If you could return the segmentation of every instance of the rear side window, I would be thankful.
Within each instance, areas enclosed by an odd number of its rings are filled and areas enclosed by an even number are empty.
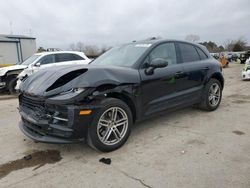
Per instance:
[[[49,64],[54,63],[55,63],[55,56],[53,55],[47,55],[45,56],[39,61],[41,65]]]
[[[194,46],[189,44],[183,43],[179,43],[180,50],[181,52],[181,56],[184,63],[196,61],[199,61],[200,59],[200,58]]]
[[[75,60],[86,60],[84,58],[78,55],[74,54],[70,54],[72,59]]]
[[[196,48],[197,51],[199,55],[201,60],[207,59],[208,58],[206,54],[199,48]]]
[[[58,62],[73,61],[80,60],[84,60],[84,58],[78,55],[74,54],[67,53],[63,53],[61,54],[56,54],[56,61]]]

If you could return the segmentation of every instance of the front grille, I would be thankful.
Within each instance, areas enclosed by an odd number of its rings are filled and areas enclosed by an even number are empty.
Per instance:
[[[67,126],[68,124],[68,114],[67,107],[58,105],[54,105],[46,103],[44,99],[37,98],[23,95],[20,95],[19,98],[20,109],[37,121],[47,121],[47,123],[58,124],[56,125]]]
[[[19,101],[20,109],[22,117],[22,121],[24,122],[24,126],[30,133],[31,134],[38,136],[52,135],[60,137],[68,137],[72,135],[72,132],[67,130],[68,123],[69,121],[68,119],[67,108],[66,106],[62,106],[51,104],[45,103],[45,100],[43,99],[27,96],[26,96],[22,94],[19,97]]]
[[[39,112],[43,113],[45,110],[45,101],[41,99],[36,99],[22,95],[19,98],[20,106],[33,110]]]
[[[31,132],[37,136],[42,137],[40,136],[44,136],[49,132],[41,126],[39,125],[33,124],[29,122],[24,119],[21,120],[24,122],[24,127],[25,125],[26,129],[30,130],[28,131]]]

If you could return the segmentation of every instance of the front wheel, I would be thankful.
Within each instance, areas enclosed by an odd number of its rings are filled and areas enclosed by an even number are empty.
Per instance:
[[[222,96],[222,87],[220,82],[217,79],[213,79],[213,78],[206,84],[202,98],[202,102],[200,103],[200,107],[205,110],[210,111],[216,110],[220,104]]]
[[[131,127],[133,123],[131,111],[127,104],[122,101],[118,99],[112,98],[108,98],[103,100],[101,105],[102,107],[97,113],[92,124],[88,130],[88,144],[93,148],[97,150],[105,152],[109,152],[117,149],[123,145],[129,137],[130,133]]]
[[[16,94],[17,92],[15,88],[17,82],[17,78],[12,78],[8,83],[8,90],[10,94]]]

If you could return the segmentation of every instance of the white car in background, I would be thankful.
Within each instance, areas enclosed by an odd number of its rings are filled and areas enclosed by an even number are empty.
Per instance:
[[[57,66],[66,65],[87,64],[91,62],[91,61],[83,52],[67,51],[59,51],[55,52],[48,52],[36,53],[21,64],[27,66],[17,77],[17,81],[16,84],[15,89],[18,90],[22,81],[23,81],[29,76],[35,72],[42,69]]]
[[[242,71],[242,79],[245,80],[250,80],[250,59],[249,57],[246,61]]]

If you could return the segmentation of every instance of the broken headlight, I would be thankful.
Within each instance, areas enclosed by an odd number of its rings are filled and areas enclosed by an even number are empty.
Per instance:
[[[84,89],[86,88],[73,88],[69,90],[61,93],[58,95],[64,95],[70,93],[74,93],[78,94],[86,90]]]
[[[55,100],[65,100],[70,99],[76,96],[85,91],[85,88],[74,88],[72,89],[71,89],[67,91],[62,92],[55,96],[50,98],[50,99]]]

